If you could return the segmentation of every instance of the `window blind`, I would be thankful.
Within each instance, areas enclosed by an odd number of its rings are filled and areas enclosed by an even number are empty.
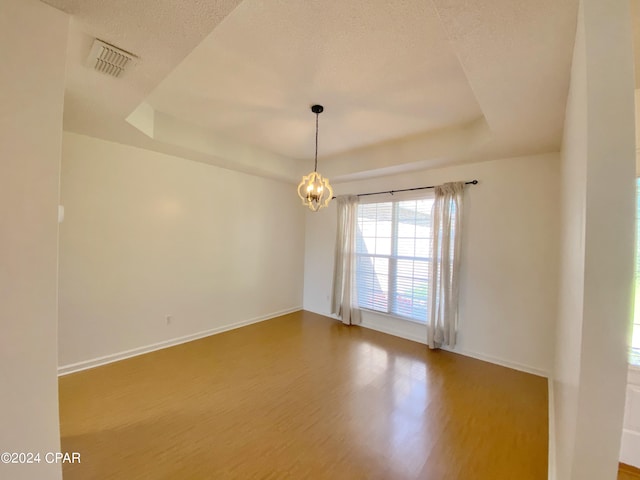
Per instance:
[[[411,319],[426,323],[428,301],[429,281],[432,265],[431,252],[432,230],[431,213],[433,202],[433,195],[424,198],[363,204],[358,205],[358,213],[356,239],[356,281],[359,307]]]

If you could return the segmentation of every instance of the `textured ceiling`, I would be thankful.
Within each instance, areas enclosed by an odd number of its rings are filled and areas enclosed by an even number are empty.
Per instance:
[[[69,35],[65,105],[65,129],[131,144],[142,138],[137,131],[126,123],[125,119],[144,99],[153,88],[188,54],[239,4],[241,0],[218,0],[214,1],[188,0],[173,1],[169,0],[41,0],[71,15],[72,19]],[[86,67],[84,63],[95,37],[138,55],[139,61],[120,80],[98,73]]]
[[[155,109],[229,137],[293,158],[313,157],[314,117],[308,106],[317,102],[326,106],[321,118],[321,155],[332,154],[421,132],[464,124],[483,116],[463,71],[430,2],[397,0],[372,3],[368,0],[334,0],[295,2],[287,0],[245,0],[155,89],[148,101]]]
[[[562,135],[576,25],[577,5],[576,0],[499,0],[470,2],[466,0],[433,0],[442,21],[456,50],[489,125],[498,139],[516,150],[558,151]]]
[[[68,77],[65,102],[65,129],[260,175],[292,181],[311,164],[295,160],[309,158],[313,152],[313,115],[308,110],[310,103],[324,103],[327,111],[320,116],[321,171],[336,180],[436,166],[560,150],[577,14],[577,0],[396,0],[388,1],[342,0],[308,0],[301,2],[278,0],[136,0],[43,0],[72,15],[67,66]],[[138,63],[120,79],[103,76],[84,66],[84,60],[95,36],[140,56]]]

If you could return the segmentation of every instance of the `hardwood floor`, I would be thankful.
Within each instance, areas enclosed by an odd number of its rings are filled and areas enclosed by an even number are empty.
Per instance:
[[[542,480],[547,478],[547,380],[444,351],[431,352],[423,345],[362,328],[350,327],[306,311],[296,313],[153,353],[60,378],[62,451],[81,452],[81,464],[64,464],[64,480],[139,479],[327,479]]]
[[[618,480],[640,480],[640,469],[621,463],[619,467]]]

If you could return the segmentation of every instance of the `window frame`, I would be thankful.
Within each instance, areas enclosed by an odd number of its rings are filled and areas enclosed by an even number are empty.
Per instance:
[[[355,270],[356,280],[356,287],[359,293],[359,282],[357,277],[359,273],[358,265],[361,258],[382,258],[387,259],[387,307],[385,311],[362,305],[360,295],[358,295],[358,308],[365,311],[380,315],[411,322],[421,325],[426,325],[430,307],[429,303],[430,291],[429,279],[431,270],[433,266],[432,250],[432,226],[431,222],[429,237],[425,239],[427,243],[425,257],[416,256],[414,247],[414,256],[398,255],[398,243],[399,237],[398,228],[400,222],[398,212],[401,202],[425,200],[435,201],[434,191],[422,192],[408,192],[402,195],[395,195],[391,198],[379,199],[369,199],[359,202],[356,225],[356,236],[360,235],[359,231],[360,207],[364,205],[391,203],[391,239],[390,254],[360,253],[356,247],[356,266]],[[426,262],[427,279],[416,277],[414,272],[411,276],[413,289],[416,280],[425,282],[427,290],[426,296],[425,317],[420,319],[398,313],[397,301],[398,291],[398,260]],[[429,215],[431,220],[432,212],[431,208]],[[422,240],[414,235],[415,240]],[[414,227],[418,225],[414,222]]]

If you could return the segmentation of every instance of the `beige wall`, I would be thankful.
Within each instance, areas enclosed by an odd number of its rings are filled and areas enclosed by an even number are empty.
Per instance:
[[[156,345],[204,332],[221,330],[237,324],[300,308],[302,303],[304,228],[304,210],[297,199],[294,185],[273,181],[154,152],[71,133],[64,133],[61,194],[66,216],[60,230],[60,365],[66,367],[108,356]],[[165,319],[172,315],[170,325]]]
[[[60,450],[56,367],[57,363],[57,215],[66,47],[68,22],[67,16],[35,0],[4,0],[0,9],[0,43],[3,47],[0,75],[0,253],[0,452],[54,452]],[[0,479],[61,479],[61,466],[48,464],[42,459],[42,463],[27,465],[0,465]]]
[[[546,376],[552,367],[557,293],[558,197],[559,155],[552,154],[492,161],[335,185],[336,194],[360,193],[437,184],[449,181],[478,179],[480,183],[466,188],[461,275],[459,338],[455,351]],[[327,210],[307,214],[304,305],[305,309],[329,315],[336,223],[336,207],[334,202]],[[426,327],[411,322],[365,313],[363,320],[365,325],[426,343]]]
[[[626,375],[626,344],[629,326],[634,248],[635,159],[633,107],[633,80],[628,3],[583,0],[580,7],[562,154],[562,178],[561,281],[556,350],[556,365],[554,382],[556,443],[554,479],[563,480],[615,480],[620,444]]]

